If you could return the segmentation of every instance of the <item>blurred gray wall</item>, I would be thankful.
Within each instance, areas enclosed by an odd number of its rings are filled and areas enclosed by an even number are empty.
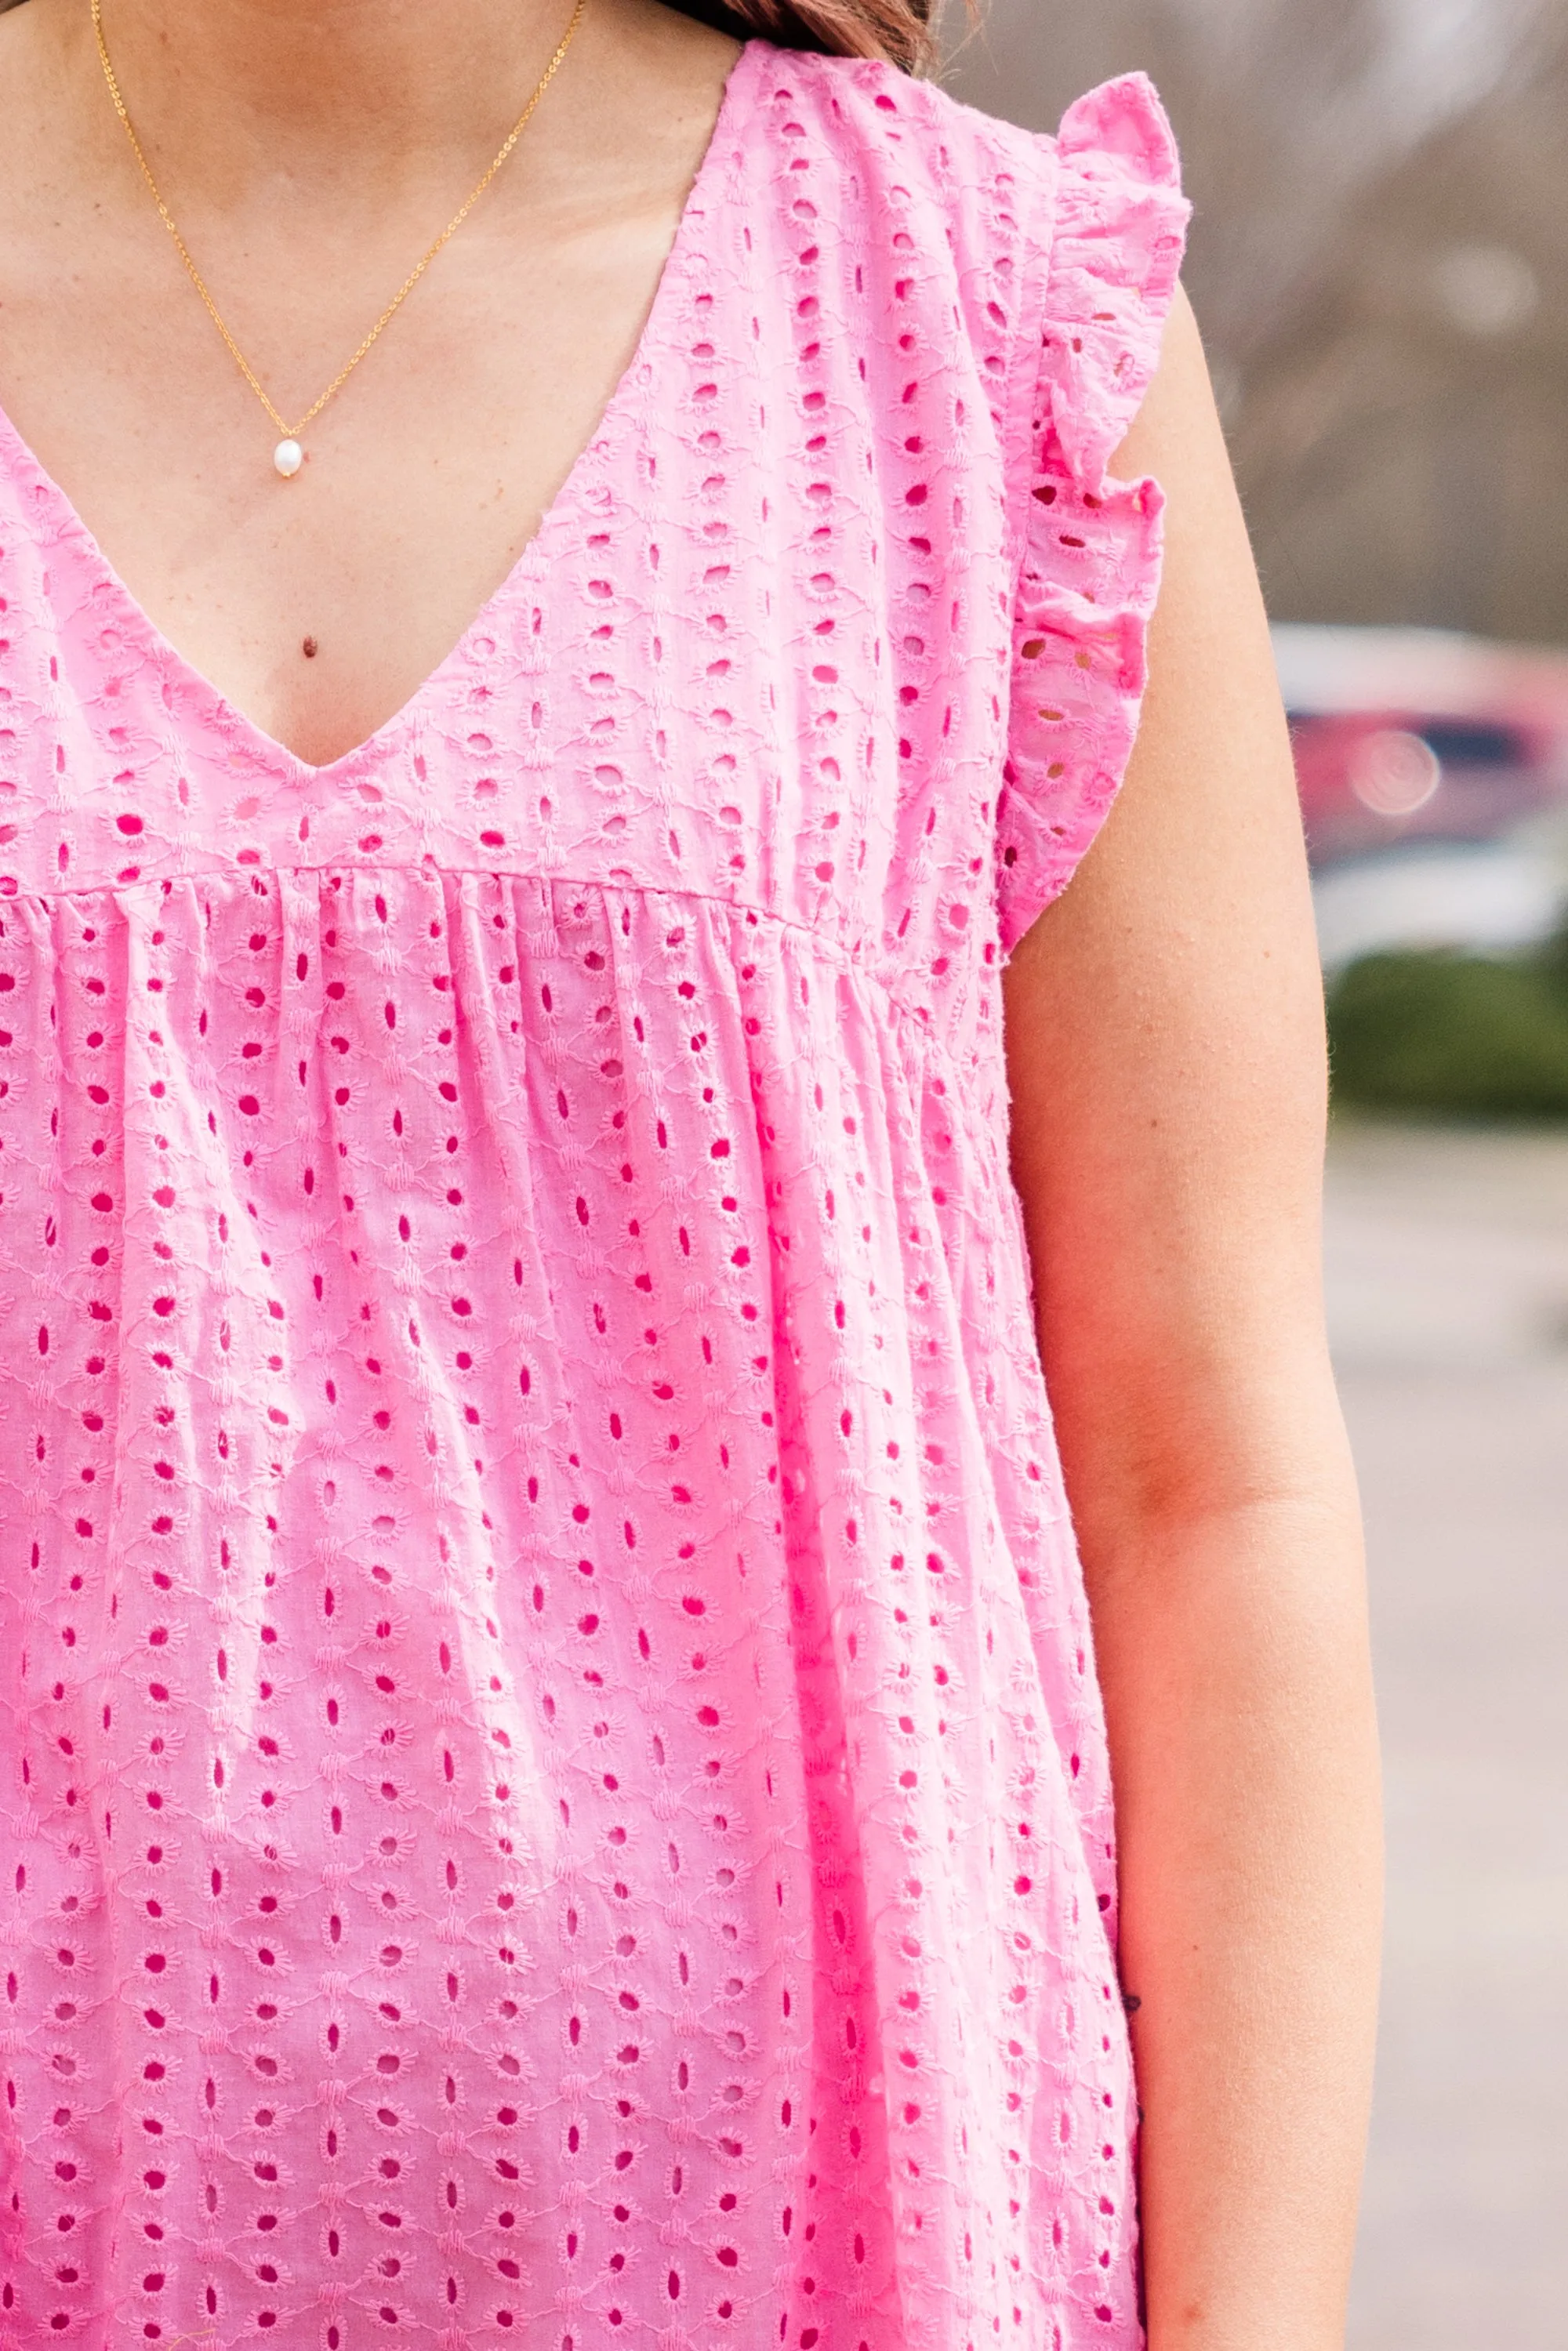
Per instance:
[[[1186,278],[1205,333],[1272,611],[1279,619],[1429,624],[1541,643],[1568,643],[1568,9],[1562,0],[991,0],[977,30],[967,31],[961,0],[948,0],[944,83],[970,102],[1037,129],[1053,129],[1071,98],[1108,75],[1142,66],[1156,81],[1176,124],[1196,210]]]

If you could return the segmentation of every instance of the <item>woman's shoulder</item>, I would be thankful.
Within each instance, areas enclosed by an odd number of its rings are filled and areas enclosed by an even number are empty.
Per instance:
[[[1179,186],[1179,163],[1174,133],[1155,86],[1144,72],[1131,72],[1099,84],[1071,104],[1054,132],[1030,129],[973,105],[936,79],[913,77],[884,59],[784,49],[758,37],[750,45],[758,56],[759,93],[765,113],[810,117],[830,130],[840,147],[849,143],[937,185],[955,188],[967,172],[1002,172],[1051,195],[1067,181],[1175,189]],[[810,135],[810,124],[800,118],[796,136]]]
[[[959,192],[979,181],[1021,182],[1030,192],[1047,183],[1055,141],[973,107],[933,79],[914,77],[886,60],[781,48],[760,37],[751,44],[758,68],[755,85],[762,122],[771,133],[798,144],[823,140],[841,162],[861,172],[866,195],[873,200],[891,180],[906,197]]]
[[[755,162],[774,183],[781,227],[810,226],[814,243],[831,238],[868,279],[892,263],[894,284],[957,313],[992,369],[998,333],[1018,350],[1044,341],[1063,404],[1079,409],[1090,468],[1111,423],[1131,416],[1129,396],[1147,384],[1179,265],[1189,208],[1181,192],[1177,146],[1160,99],[1145,74],[1129,73],[1094,88],[1070,105],[1055,132],[1035,131],[983,111],[934,80],[911,77],[887,61],[789,50],[756,39],[747,125]]]

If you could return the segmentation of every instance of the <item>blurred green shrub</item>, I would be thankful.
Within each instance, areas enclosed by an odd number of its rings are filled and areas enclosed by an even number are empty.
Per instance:
[[[1568,940],[1567,935],[1530,955],[1502,959],[1450,952],[1386,952],[1367,956],[1346,967],[1328,988],[1328,1009],[1335,1100],[1350,1107],[1480,1119],[1568,1119]]]

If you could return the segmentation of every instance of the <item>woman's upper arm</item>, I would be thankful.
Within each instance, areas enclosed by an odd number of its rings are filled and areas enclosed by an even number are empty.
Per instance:
[[[1155,380],[1111,471],[1116,476],[1155,475],[1166,493],[1164,574],[1148,642],[1148,681],[1139,734],[1117,800],[1070,884],[1018,943],[1003,976],[1016,1179],[1024,1208],[1048,1380],[1080,1524],[1162,1510],[1205,1510],[1300,1483],[1324,1380],[1301,1380],[1304,1361],[1322,1366],[1317,1217],[1326,1085],[1321,988],[1290,749],[1254,566],[1192,311],[1178,296]]]

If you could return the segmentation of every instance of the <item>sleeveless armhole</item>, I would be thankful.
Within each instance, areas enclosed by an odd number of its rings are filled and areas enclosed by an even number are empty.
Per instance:
[[[1163,496],[1155,481],[1123,482],[1105,471],[1152,381],[1180,267],[1190,208],[1181,193],[1176,146],[1157,94],[1142,74],[1106,83],[1072,105],[1058,132],[1052,224],[1012,634],[1009,740],[997,820],[997,894],[1000,946],[1009,954],[1044,907],[1062,891],[1098,830],[1120,785],[1136,733],[1145,683],[1146,631],[1160,581]]]

